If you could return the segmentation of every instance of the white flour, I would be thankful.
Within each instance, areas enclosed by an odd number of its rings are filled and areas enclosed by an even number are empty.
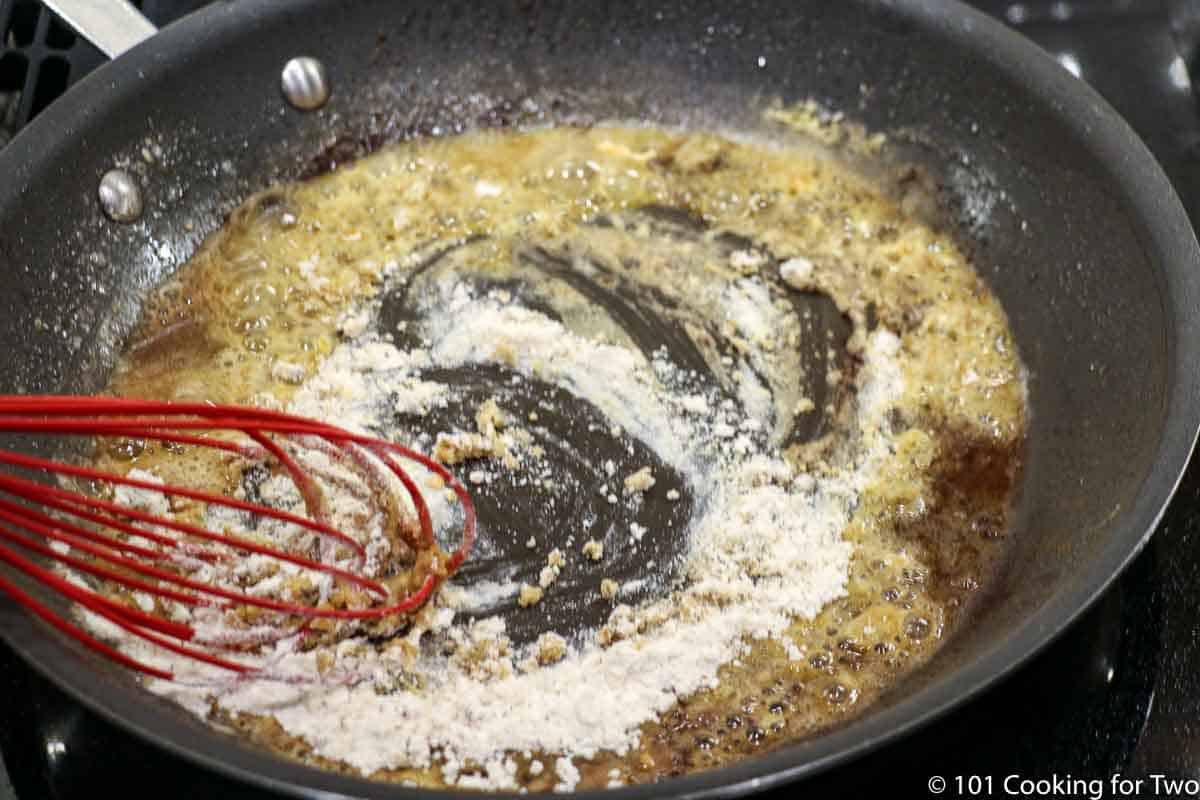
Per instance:
[[[441,764],[446,781],[470,788],[516,788],[516,766],[507,751],[543,752],[561,790],[572,790],[581,777],[571,758],[634,747],[642,725],[698,689],[715,685],[719,668],[745,652],[748,637],[778,637],[795,617],[811,618],[845,591],[851,546],[840,537],[863,491],[889,451],[882,421],[905,387],[894,359],[900,342],[881,327],[870,337],[858,383],[857,422],[848,438],[849,465],[831,477],[798,476],[775,453],[756,450],[744,409],[659,378],[672,371],[634,350],[581,337],[546,315],[473,291],[461,282],[431,298],[423,348],[405,351],[369,335],[344,342],[300,389],[289,411],[363,431],[385,428],[394,412],[420,413],[443,403],[448,388],[418,377],[423,368],[498,363],[557,385],[595,405],[626,436],[639,439],[684,476],[696,499],[681,587],[636,607],[617,605],[601,631],[571,645],[566,658],[545,667],[531,663],[531,652],[511,652],[499,617],[467,625],[452,622],[455,606],[487,607],[517,586],[506,574],[468,594],[448,586],[407,637],[422,646],[415,658],[398,648],[376,649],[355,638],[302,654],[286,639],[249,658],[283,675],[315,676],[320,652],[336,655],[337,673],[371,676],[355,685],[297,684],[274,680],[233,681],[224,674],[121,637],[123,649],[177,672],[178,682],[150,681],[150,688],[205,716],[213,697],[225,710],[273,715],[287,732],[305,738],[317,754],[349,764],[367,775],[384,768]],[[453,531],[457,510],[437,490],[426,494],[439,532]],[[747,306],[770,298],[739,286],[736,320],[745,327],[754,318]],[[757,413],[770,399],[763,387],[746,385],[742,391]],[[356,532],[377,555],[381,527]],[[420,688],[389,690],[405,675],[419,676]],[[195,619],[209,630],[220,620],[197,611]],[[555,542],[553,532],[532,531],[539,541]],[[120,639],[110,626],[96,626]],[[484,654],[472,662],[463,653]],[[419,484],[428,476],[414,469]]]

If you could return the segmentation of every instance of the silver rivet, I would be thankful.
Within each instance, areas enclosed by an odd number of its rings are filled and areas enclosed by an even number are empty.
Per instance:
[[[311,57],[298,57],[290,60],[285,64],[281,78],[282,91],[288,102],[297,109],[308,111],[319,109],[328,101],[330,89],[323,63]]]
[[[123,170],[113,169],[104,174],[99,184],[98,195],[103,210],[108,217],[117,223],[130,223],[136,221],[143,213],[143,201],[140,189],[131,176]]]

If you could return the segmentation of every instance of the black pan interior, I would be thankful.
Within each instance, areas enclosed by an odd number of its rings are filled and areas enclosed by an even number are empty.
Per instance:
[[[861,719],[829,735],[723,770],[627,795],[737,793],[817,769],[911,727],[997,677],[1060,630],[1144,543],[1191,449],[1197,416],[1197,248],[1182,210],[1152,158],[1106,104],[1032,46],[972,11],[942,2],[798,2],[689,0],[613,3],[504,0],[488,3],[364,0],[354,2],[243,0],[213,5],[88,78],[23,132],[0,156],[0,337],[5,354],[0,392],[87,392],[101,387],[147,289],[180,264],[248,192],[323,169],[402,136],[447,134],[469,127],[632,118],[679,125],[755,131],[768,104],[812,98],[892,137],[895,151],[930,168],[943,191],[942,222],[958,231],[1008,311],[1030,378],[1031,428],[1012,564],[987,606],[920,674]],[[365,795],[402,791],[318,772],[264,755],[143,696],[127,676],[71,646],[3,601],[0,630],[23,654],[102,712],[205,763],[266,784]],[[302,114],[285,105],[278,75],[287,58],[305,54],[322,58],[334,84],[333,100],[319,113]],[[116,226],[100,215],[94,194],[101,173],[125,165],[145,187],[148,213],[134,225]]]

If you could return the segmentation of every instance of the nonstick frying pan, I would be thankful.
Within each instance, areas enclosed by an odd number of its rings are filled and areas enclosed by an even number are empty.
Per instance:
[[[89,392],[101,389],[147,291],[181,264],[249,192],[325,169],[403,136],[445,134],[472,127],[632,118],[674,125],[756,131],[768,104],[812,98],[890,136],[895,151],[930,171],[939,187],[941,223],[953,227],[1005,307],[1029,373],[1031,420],[1010,563],[988,600],[928,665],[865,714],[831,732],[727,768],[614,793],[624,797],[737,796],[816,772],[909,732],[1006,674],[1057,635],[1100,593],[1149,538],[1188,458],[1200,416],[1200,252],[1179,202],[1146,148],[1103,100],[1026,41],[964,5],[926,0],[799,2],[688,0],[612,3],[499,0],[487,3],[375,0],[241,0],[216,3],[162,31],[89,76],[37,118],[0,155],[0,339],[7,347],[4,392]],[[246,781],[304,796],[414,796],[422,793],[322,772],[277,758],[207,727],[139,689],[132,677],[84,652],[6,602],[0,602],[0,632],[28,661],[91,708],[160,746]],[[333,94],[320,111],[297,111],[280,93],[280,70],[296,55],[321,59]],[[102,214],[96,197],[101,175],[123,167],[142,189],[145,210],[135,222],[119,225]]]

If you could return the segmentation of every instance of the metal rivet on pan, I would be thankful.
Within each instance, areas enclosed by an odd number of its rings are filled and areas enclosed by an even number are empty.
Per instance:
[[[323,64],[313,57],[298,57],[290,60],[285,64],[281,78],[282,91],[288,102],[297,109],[309,111],[318,109],[326,103],[330,94],[329,84]]]
[[[143,202],[140,188],[128,173],[119,169],[113,169],[104,174],[99,184],[98,195],[102,208],[108,217],[117,223],[130,223],[137,220],[143,212]]]

